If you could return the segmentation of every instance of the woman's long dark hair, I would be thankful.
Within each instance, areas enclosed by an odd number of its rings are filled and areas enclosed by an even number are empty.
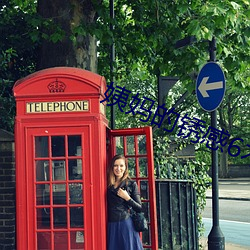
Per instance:
[[[128,162],[124,155],[115,155],[112,159],[109,165],[107,173],[107,178],[108,186],[111,186],[115,184],[115,177],[113,169],[114,169],[114,165],[115,161],[119,159],[123,159],[125,163],[126,168],[124,173],[121,179],[121,182],[125,180],[130,179],[129,175],[128,166]]]

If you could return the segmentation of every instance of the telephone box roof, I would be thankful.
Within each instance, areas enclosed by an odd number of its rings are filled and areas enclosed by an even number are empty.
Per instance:
[[[27,76],[21,79],[16,82],[13,88],[14,95],[15,97],[19,96],[23,96],[24,93],[30,95],[37,95],[41,94],[41,90],[39,90],[42,84],[46,84],[50,81],[59,81],[67,79],[74,80],[78,82],[81,82],[85,84],[85,86],[81,87],[86,89],[86,83],[90,89],[97,93],[103,94],[103,91],[105,91],[106,86],[104,77],[92,72],[78,68],[70,67],[55,67],[41,70]],[[76,90],[81,91],[78,85]],[[37,85],[33,84],[37,83]],[[31,85],[32,83],[32,89]],[[31,90],[26,90],[29,89]]]

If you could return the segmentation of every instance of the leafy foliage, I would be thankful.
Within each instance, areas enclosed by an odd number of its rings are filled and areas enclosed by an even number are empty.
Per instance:
[[[112,36],[108,40],[102,39],[99,46],[100,55],[99,60],[100,72],[109,80],[109,46],[114,38],[116,48],[115,75],[115,84],[125,86],[134,93],[141,93],[149,97],[157,97],[157,75],[176,76],[181,80],[170,93],[166,102],[170,108],[187,89],[191,94],[182,104],[177,107],[177,111],[182,115],[188,113],[190,117],[196,116],[210,124],[210,115],[202,110],[198,105],[193,92],[195,85],[194,79],[200,69],[209,59],[209,42],[214,36],[217,42],[216,51],[217,59],[225,74],[228,91],[219,110],[220,114],[218,122],[218,129],[229,129],[232,138],[242,137],[249,139],[247,122],[250,118],[248,112],[240,112],[246,109],[233,108],[235,112],[228,114],[231,109],[240,97],[247,107],[250,102],[241,96],[243,91],[247,97],[250,90],[249,43],[249,1],[245,0],[229,1],[190,1],[186,2],[178,1],[167,2],[154,0],[146,1],[142,0],[138,2],[121,0],[115,2],[115,9],[116,19],[112,22],[115,26],[115,32],[111,34],[107,26],[106,30]],[[123,127],[123,124],[137,126],[149,124],[140,122],[138,116],[126,115],[116,108],[116,127]],[[189,36],[196,36],[196,43],[180,48],[176,48],[176,41]],[[235,129],[231,130],[227,127],[221,125],[229,122],[231,118],[233,127],[240,127],[234,123],[241,116],[245,122],[239,130]],[[99,19],[100,23],[109,23],[109,12],[102,11]],[[240,158],[234,158],[229,156],[230,162],[237,162]],[[108,1],[103,1],[104,10],[108,8]],[[172,136],[176,133],[174,129]],[[201,144],[199,148],[204,148]],[[243,161],[250,162],[247,159]],[[226,108],[231,105],[230,109]]]
[[[204,158],[204,150],[200,151],[197,151],[195,158],[191,158],[187,159],[183,158],[177,158],[175,153],[183,148],[188,144],[184,141],[175,141],[176,145],[179,145],[172,151],[170,151],[170,145],[174,142],[166,137],[158,136],[159,137],[154,136],[154,155],[155,163],[156,167],[160,170],[158,174],[160,178],[167,179],[171,179],[191,181],[196,192],[197,196],[197,215],[199,235],[201,236],[204,232],[202,220],[201,213],[205,207],[206,203],[206,189],[210,186],[211,182],[211,178],[208,174],[209,166],[211,166],[200,159]],[[199,155],[202,154],[202,157]]]
[[[131,66],[137,63],[145,65],[151,74],[158,75],[178,76],[188,88],[190,81],[189,73],[198,72],[202,65],[209,59],[208,54],[208,41],[214,36],[217,41],[217,56],[222,66],[226,72],[226,78],[233,82],[233,86],[249,88],[249,72],[244,72],[248,64],[247,59],[249,55],[249,24],[248,13],[249,1],[237,1],[239,2],[225,1],[221,2],[217,0],[207,2],[199,1],[192,1],[186,2],[175,0],[177,1],[168,2],[153,0],[136,2],[132,1],[116,1],[115,11],[116,13],[114,38],[116,47],[116,54],[119,61],[124,63],[130,72]],[[196,36],[197,42],[191,46],[180,49],[175,48],[176,41],[188,36]],[[100,41],[105,44],[105,40]]]
[[[217,43],[217,59],[225,73],[229,90],[219,110],[219,120],[220,128],[229,129],[234,138],[241,137],[249,141],[249,108],[250,76],[249,57],[250,53],[249,26],[249,0],[221,1],[216,0],[206,1],[197,0],[193,1],[126,0],[115,0],[115,20],[111,20],[109,14],[109,0],[103,0],[102,5],[97,1],[90,1],[95,5],[98,15],[97,22],[90,25],[83,23],[72,27],[72,34],[67,34],[73,43],[77,44],[78,39],[82,39],[87,33],[98,38],[98,72],[106,77],[108,84],[111,80],[110,73],[110,45],[115,41],[116,56],[114,64],[115,85],[127,88],[131,93],[157,100],[157,76],[161,75],[170,76],[177,76],[180,80],[170,93],[166,102],[168,108],[172,106],[184,92],[188,90],[190,94],[181,105],[177,106],[177,112],[181,114],[188,113],[191,117],[197,116],[209,124],[209,115],[200,109],[194,97],[194,77],[200,69],[209,58],[208,42],[215,36]],[[16,80],[27,75],[35,70],[37,61],[37,50],[43,38],[57,44],[65,37],[65,30],[58,24],[54,24],[53,19],[42,19],[36,12],[37,2],[30,0],[2,0],[0,4],[0,107],[1,127],[13,132],[14,108],[14,101],[10,91]],[[155,134],[155,162],[161,166],[162,177],[174,178],[178,177],[187,178],[193,181],[198,194],[199,209],[204,207],[206,189],[210,180],[206,173],[210,164],[210,155],[204,145],[196,145],[196,160],[182,162],[177,164],[176,157],[167,152],[170,137],[178,142],[179,138],[175,137],[176,129],[171,135],[159,130]],[[127,106],[123,112],[116,107],[116,128],[151,125],[150,121],[142,123],[140,115],[126,114]],[[176,48],[176,41],[189,36],[196,36],[196,42],[181,48]],[[109,27],[110,23],[116,27],[112,33]],[[186,142],[179,141],[179,147],[184,147]],[[239,158],[231,158],[230,161],[239,161]],[[151,111],[156,111],[157,102]],[[169,177],[169,168],[172,172]],[[51,33],[45,32],[52,29]]]
[[[14,127],[15,103],[12,94],[12,88],[15,81],[31,73],[35,70],[36,52],[37,44],[34,44],[32,38],[32,32],[34,28],[33,23],[35,10],[34,5],[29,4],[25,5],[24,3],[19,6],[18,7],[14,1],[1,1],[0,8],[0,32],[1,36],[0,41],[0,110],[0,127],[8,131],[13,131]]]

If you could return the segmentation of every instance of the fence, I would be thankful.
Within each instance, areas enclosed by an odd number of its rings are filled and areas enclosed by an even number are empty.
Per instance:
[[[158,228],[159,250],[198,250],[198,233],[196,211],[196,196],[194,188],[192,186],[192,182],[185,180],[159,179],[156,182],[157,203],[158,223]]]

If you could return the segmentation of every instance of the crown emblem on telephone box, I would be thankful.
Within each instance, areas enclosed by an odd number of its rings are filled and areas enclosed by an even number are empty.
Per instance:
[[[64,92],[66,87],[66,84],[60,81],[59,82],[56,78],[56,81],[49,83],[47,87],[48,87],[49,91],[49,92],[53,93],[58,92]]]

